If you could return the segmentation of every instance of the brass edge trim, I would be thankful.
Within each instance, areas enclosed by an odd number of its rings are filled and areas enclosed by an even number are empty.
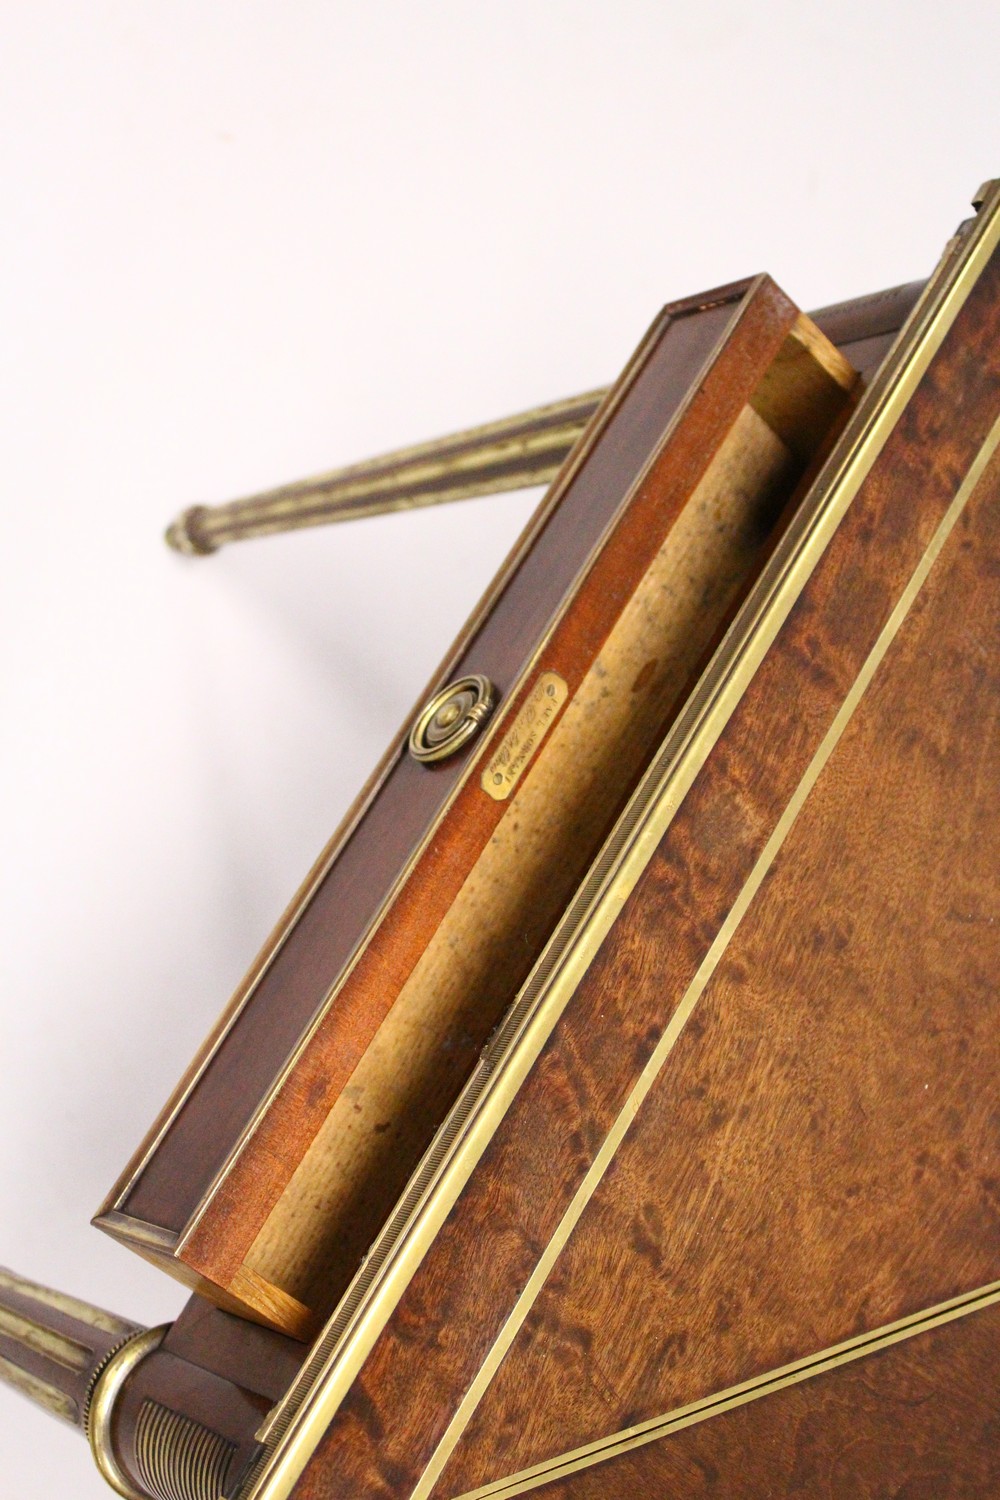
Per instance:
[[[799,512],[731,626],[654,764],[618,822],[628,831],[606,869],[599,860],[597,892],[591,896],[589,880],[541,956],[496,1041],[444,1123],[400,1203],[404,1204],[422,1176],[417,1199],[402,1223],[393,1215],[292,1387],[261,1430],[268,1449],[240,1492],[244,1500],[285,1500],[510,1103],[562,1009],[554,982],[582,974],[631,888],[622,867],[627,862],[641,869],[661,836],[632,828],[644,804],[657,797],[664,830],[735,706],[961,307],[1000,235],[997,185],[961,248],[953,241]],[[586,940],[575,945],[576,964],[565,959],[566,932],[575,924],[586,929]],[[602,932],[596,919],[602,897],[606,913],[618,903]]]
[[[111,1431],[115,1405],[123,1387],[133,1371],[146,1357],[160,1346],[171,1325],[164,1325],[139,1332],[110,1355],[95,1384],[87,1413],[86,1433],[96,1465],[105,1480],[125,1500],[149,1500],[131,1482],[120,1466],[114,1452]]]
[[[424,700],[455,671],[466,649],[561,501],[569,485],[652,352],[663,321],[701,310],[683,302],[667,305],[656,318],[565,459],[559,473],[526,524],[406,719],[362,794],[334,834],[277,923],[258,958],[220,1016],[184,1080],[167,1101],[158,1118],[102,1206],[97,1220],[119,1210],[185,1105],[288,938],[289,933],[362,820],[398,760],[405,754],[410,725]],[[269,1106],[357,961],[438,829],[461,788],[461,781],[442,807],[355,945],[312,1025],[307,1028],[259,1111],[255,1112],[178,1238],[178,1249],[190,1237]],[[733,292],[733,301],[747,292]]]
[[[129,1336],[137,1330],[135,1324],[72,1296],[42,1285],[20,1276],[4,1268],[0,1268],[0,1289],[31,1300],[62,1314],[92,1329],[117,1337]]]
[[[130,1246],[137,1246],[171,1256],[177,1248],[178,1238],[176,1233],[119,1210],[110,1210],[95,1216],[91,1223],[117,1240]]]
[[[636,1117],[792,827],[911,608],[932,567],[1000,441],[1000,422],[998,418],[946,511],[920,561],[821,742],[704,959],[561,1220],[440,1441],[412,1495],[412,1500],[426,1500],[463,1432]]]
[[[529,522],[507,560],[404,727],[398,750],[405,753],[409,727],[425,700],[453,672],[476,628],[550,517],[649,358],[665,322],[731,304],[734,310],[659,439],[657,445],[594,543],[568,587],[530,658],[512,685],[498,696],[498,708],[481,736],[475,752],[349,956],[335,982],[228,1155],[179,1236],[177,1250],[179,1255],[195,1233],[222,1185],[320,1027],[374,935],[466,785],[476,778],[511,719],[511,708],[537,668],[553,634],[576,598],[577,592],[657,456],[696,399],[704,377],[731,336],[747,302],[768,277],[760,275],[726,288],[717,300],[689,305],[690,300],[668,306],[656,319],[566,461],[553,487]],[[242,1004],[252,998],[250,990]]]
[[[136,1326],[129,1334],[121,1338],[110,1347],[91,1373],[86,1388],[82,1404],[80,1425],[85,1433],[87,1433],[92,1405],[96,1389],[105,1370],[124,1347],[145,1330],[140,1326]]]
[[[55,1416],[76,1426],[79,1419],[79,1405],[73,1398],[48,1382],[0,1356],[0,1382],[17,1391],[35,1404]]]
[[[456,1500],[486,1500],[490,1497],[510,1497],[523,1494],[717,1416],[816,1377],[1000,1303],[1000,1281],[984,1287],[773,1370],[638,1424],[461,1494]]]

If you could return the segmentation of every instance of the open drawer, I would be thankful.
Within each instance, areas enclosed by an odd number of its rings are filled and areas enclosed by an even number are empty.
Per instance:
[[[665,309],[598,411],[414,715],[425,759],[414,754],[409,722],[290,907],[190,1071],[98,1216],[97,1224],[220,1304],[299,1337],[308,1337],[336,1305],[521,985],[793,511],[803,484],[843,423],[858,380],[845,357],[766,275]]]

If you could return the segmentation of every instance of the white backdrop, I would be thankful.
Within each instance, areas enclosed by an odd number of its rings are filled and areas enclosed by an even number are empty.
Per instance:
[[[506,0],[506,4],[183,0],[7,0],[2,25],[2,531],[2,984],[0,988],[0,1262],[150,1323],[175,1316],[184,1295],[172,1282],[90,1228],[88,1220],[521,526],[534,497],[504,498],[235,546],[207,560],[179,560],[159,540],[170,515],[610,381],[662,301],[766,269],[806,308],[927,274],[981,179],[1000,172],[1000,13],[994,0],[943,7],[903,0],[820,6]],[[78,1438],[0,1390],[0,1494],[32,1500],[106,1494]]]

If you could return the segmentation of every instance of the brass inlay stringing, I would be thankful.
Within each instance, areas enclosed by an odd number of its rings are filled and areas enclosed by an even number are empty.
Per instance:
[[[794,1385],[828,1373],[860,1359],[1000,1303],[1000,1282],[994,1282],[980,1289],[816,1353],[643,1422],[614,1433],[462,1494],[456,1500],[486,1500],[490,1497],[513,1497],[553,1482]]]
[[[437,692],[424,707],[414,724],[409,739],[409,749],[412,756],[422,763],[434,763],[452,756],[478,734],[491,715],[496,704],[496,693],[488,678],[474,673],[451,683]]]
[[[952,243],[856,413],[710,663],[504,1023],[444,1124],[418,1173],[295,1383],[261,1430],[267,1451],[241,1491],[243,1500],[284,1500],[288,1496],[562,1013],[798,597],[1000,239],[1000,193],[995,183],[966,240]],[[474,1383],[412,1496],[428,1496],[490,1377]],[[746,888],[705,962],[714,967],[755,891]],[[758,868],[758,884],[799,808],[791,803]],[[609,1139],[597,1169],[603,1174],[617,1147]],[[533,1277],[523,1297],[534,1297],[541,1282]],[[574,1221],[570,1213],[557,1233],[568,1235]],[[553,1244],[549,1253],[553,1262],[561,1245]]]
[[[508,798],[556,719],[568,695],[568,686],[559,674],[549,671],[542,674],[519,711],[513,724],[482,773],[481,785],[491,798],[500,802]]]
[[[50,1329],[28,1317],[0,1306],[0,1334],[15,1341],[23,1347],[41,1355],[65,1369],[77,1372],[86,1370],[94,1357],[94,1350],[68,1336]]]
[[[79,1415],[77,1403],[74,1399],[49,1383],[25,1371],[4,1358],[0,1356],[0,1381],[14,1389],[19,1391],[36,1405],[40,1406],[52,1414],[76,1426]]]
[[[0,1289],[31,1299],[82,1324],[117,1338],[123,1338],[135,1332],[135,1324],[74,1297],[31,1281],[4,1268],[0,1268]]]

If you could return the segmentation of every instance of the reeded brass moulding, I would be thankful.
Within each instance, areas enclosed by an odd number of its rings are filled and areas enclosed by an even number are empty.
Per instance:
[[[98,1469],[111,1488],[125,1500],[149,1500],[146,1496],[134,1488],[119,1464],[112,1445],[111,1430],[114,1408],[121,1391],[132,1372],[146,1356],[158,1349],[171,1325],[161,1325],[136,1334],[112,1353],[98,1375],[86,1414],[86,1434]]]
[[[950,243],[935,273],[813,487],[730,628],[626,810],[610,841],[547,947],[480,1065],[443,1125],[396,1210],[287,1395],[260,1430],[265,1454],[240,1491],[240,1500],[286,1500],[533,1063],[574,988],[586,970],[888,438],[1000,238],[1000,185],[993,183],[967,238]],[[428,1496],[470,1412],[465,1402],[413,1495]]]
[[[205,1425],[148,1398],[142,1404],[136,1424],[134,1445],[137,1473],[151,1496],[170,1497],[174,1500],[217,1500],[225,1494],[228,1475],[237,1450],[236,1445]]]
[[[450,757],[476,736],[492,714],[496,701],[496,693],[489,679],[479,674],[471,674],[451,683],[435,694],[424,707],[414,724],[408,742],[411,755],[421,763],[435,763]]]

